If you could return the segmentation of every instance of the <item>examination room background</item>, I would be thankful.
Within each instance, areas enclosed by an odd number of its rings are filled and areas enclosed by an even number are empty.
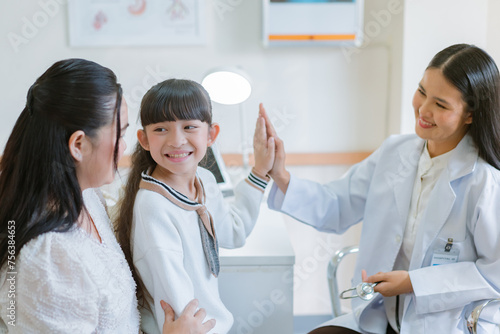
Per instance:
[[[263,102],[272,116],[289,153],[345,153],[374,151],[389,134],[413,132],[412,95],[429,59],[440,49],[457,42],[473,43],[487,50],[498,63],[500,59],[500,23],[496,19],[500,13],[500,0],[365,0],[364,19],[366,39],[361,48],[346,46],[264,48],[262,40],[262,0],[206,0],[207,44],[200,46],[124,47],[73,48],[68,45],[67,6],[64,0],[30,0],[16,1],[0,0],[0,145],[2,151],[15,121],[23,108],[27,89],[41,73],[57,60],[74,57],[90,59],[110,68],[117,73],[129,105],[131,128],[127,131],[128,155],[134,146],[139,104],[143,94],[153,84],[171,77],[186,78],[200,82],[206,72],[217,66],[241,66],[251,77],[253,93],[244,104],[246,133],[253,134],[259,102]],[[326,241],[332,250],[357,243],[360,230],[358,225],[343,236],[323,235],[285,216],[287,228],[296,256],[296,268],[302,268],[303,274],[294,290],[294,315],[323,315],[331,312],[326,279],[326,261],[313,258],[319,239]],[[238,108],[213,103],[214,119],[222,128],[218,142],[221,153],[239,153],[241,148]],[[328,165],[316,166],[304,161],[302,165],[289,167],[293,174],[322,182],[339,178],[350,166],[331,161]],[[24,43],[15,47],[9,42],[8,33],[22,34],[23,25],[44,8],[41,4],[53,1],[58,4],[54,15]],[[349,267],[341,276],[343,286],[348,287]],[[317,261],[313,270],[304,270],[305,261]],[[399,10],[381,19],[381,13],[387,13],[390,6]],[[222,2],[228,9],[223,13],[218,5]]]

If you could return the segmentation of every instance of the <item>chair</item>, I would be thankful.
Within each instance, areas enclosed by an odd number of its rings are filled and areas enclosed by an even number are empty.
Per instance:
[[[491,299],[483,301],[472,309],[473,306],[468,306],[465,311],[464,318],[465,326],[467,329],[469,334],[477,334],[477,327],[481,313],[487,306],[491,304],[500,302],[500,298],[496,299]],[[500,331],[500,328],[497,328],[497,331]],[[499,314],[500,312],[500,304],[499,306]],[[500,324],[496,326],[500,326]]]
[[[342,314],[340,302],[340,292],[338,286],[337,271],[340,264],[343,259],[348,255],[357,253],[359,250],[358,246],[349,246],[341,249],[336,252],[331,259],[328,264],[327,273],[327,277],[329,286],[330,296],[332,307],[333,318],[343,315]]]
[[[337,271],[340,264],[347,255],[358,253],[360,247],[356,246],[350,246],[342,248],[336,252],[328,263],[327,274],[333,317],[337,317],[343,314],[341,310],[340,299],[340,293],[338,286],[338,280]],[[490,306],[494,303],[500,303],[500,298],[496,299],[493,299],[482,301],[478,306],[477,303],[473,303],[465,307],[464,318],[465,327],[468,331],[465,334],[478,334],[477,329],[480,316],[483,310],[488,306]],[[499,306],[499,316],[500,318],[500,304]],[[493,320],[498,322],[498,319]]]

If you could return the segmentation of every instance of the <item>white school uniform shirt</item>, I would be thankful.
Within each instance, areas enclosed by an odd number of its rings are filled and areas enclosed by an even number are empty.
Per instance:
[[[16,272],[14,281],[8,280],[12,275],[7,273],[7,267],[3,266],[0,272],[0,333],[21,333],[25,334],[38,333],[106,333],[113,334],[118,333],[137,334],[139,330],[139,314],[135,292],[135,283],[124,255],[114,236],[106,211],[94,189],[88,189],[83,192],[85,205],[93,220],[101,238],[102,244],[88,233],[76,225],[68,232],[47,232],[33,239],[23,246],[16,260]],[[9,324],[7,308],[11,300],[15,300],[16,307],[15,314],[16,318],[15,327]],[[12,281],[15,285],[15,298],[9,298],[8,293]]]
[[[409,273],[414,292],[404,301],[401,333],[421,334],[433,333],[462,334],[464,330],[462,316],[464,306],[480,300],[500,297],[500,204],[500,172],[480,158],[471,137],[467,134],[457,146],[431,192],[417,232],[409,267]],[[324,185],[291,177],[286,196],[274,184],[268,199],[269,208],[283,212],[322,231],[341,233],[358,222],[363,221],[359,252],[352,282],[353,287],[361,282],[361,270],[366,269],[368,274],[392,271],[402,243],[409,211],[418,162],[425,142],[415,135],[390,136],[370,157],[352,167],[343,178]],[[382,296],[378,295],[370,301],[364,301],[359,298],[352,299],[352,312],[323,324],[343,326],[364,333],[385,333],[388,322]],[[450,237],[454,240],[453,248],[460,252],[457,263],[435,266],[430,266],[434,249],[443,249]]]
[[[131,235],[131,245],[134,265],[154,302],[149,301],[153,314],[145,309],[141,309],[141,329],[149,334],[160,333],[164,320],[164,312],[161,307],[160,300],[164,300],[171,305],[177,316],[181,314],[187,304],[193,299],[199,299],[199,308],[204,308],[208,312],[205,320],[216,319],[216,325],[209,333],[227,333],[233,325],[233,316],[222,303],[219,295],[217,278],[211,274],[202,248],[197,211],[185,211],[158,193],[144,189],[139,189],[135,202]],[[198,166],[197,173],[203,184],[206,194],[206,206],[213,219],[219,247],[230,248],[241,247],[252,230],[257,219],[264,190],[259,188],[266,181],[260,180],[259,186],[249,179],[240,182],[235,189],[234,203],[229,204],[225,201],[212,173]]]

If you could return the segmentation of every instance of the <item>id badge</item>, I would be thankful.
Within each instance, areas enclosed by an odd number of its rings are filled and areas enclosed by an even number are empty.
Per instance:
[[[454,249],[453,246],[453,238],[448,238],[448,241],[443,250],[435,249],[433,255],[432,259],[431,266],[446,264],[449,264],[458,262],[459,252],[459,250]]]
[[[431,266],[433,266],[445,264],[449,264],[458,262],[459,255],[459,251],[455,249],[448,251],[439,250],[435,250],[432,257]]]

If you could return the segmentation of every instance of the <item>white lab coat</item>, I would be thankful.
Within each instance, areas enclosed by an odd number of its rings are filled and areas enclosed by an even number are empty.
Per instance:
[[[432,191],[418,231],[409,270],[414,292],[406,299],[400,333],[463,333],[462,313],[465,305],[475,301],[500,297],[500,172],[480,158],[470,136],[466,135],[458,145]],[[353,286],[361,282],[361,270],[366,269],[369,275],[392,270],[402,242],[418,163],[425,141],[415,135],[399,135],[388,138],[378,150],[362,162],[352,167],[344,177],[325,185],[292,177],[285,196],[274,184],[268,200],[269,207],[287,214],[321,231],[342,233],[354,224],[363,221],[359,253],[352,282]],[[323,325],[340,325],[365,333],[385,333],[387,322],[382,295],[378,296],[369,302],[356,298],[352,300],[353,313],[334,319]],[[434,249],[443,250],[448,238],[453,238],[453,248],[460,251],[458,263],[430,266]]]

